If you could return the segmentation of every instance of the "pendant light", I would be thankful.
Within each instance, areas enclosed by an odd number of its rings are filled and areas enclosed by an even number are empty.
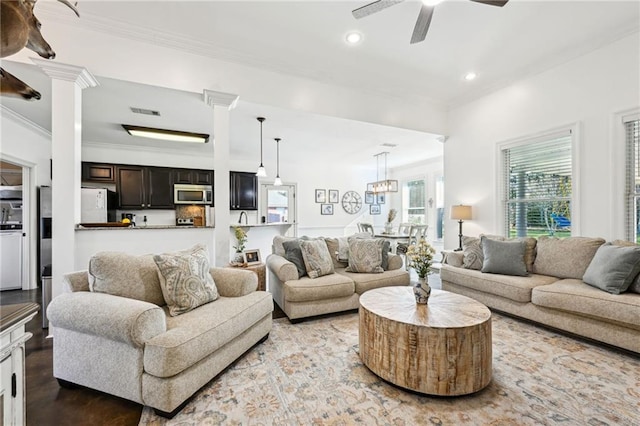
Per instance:
[[[276,177],[274,181],[274,186],[280,186],[282,185],[282,181],[279,175],[279,143],[281,139],[282,138],[275,138],[277,149],[277,172]]]
[[[374,155],[376,158],[376,182],[372,182],[367,184],[367,191],[375,193],[398,192],[398,180],[392,180],[387,178],[387,156],[390,152],[382,152]],[[378,176],[379,166],[379,157],[384,155],[384,180],[379,180],[379,174]]]
[[[265,118],[263,117],[257,117],[257,119],[260,123],[260,164],[257,170],[256,175],[256,176],[261,177],[266,177],[267,175],[266,170],[263,164],[263,139],[262,124],[265,120]]]

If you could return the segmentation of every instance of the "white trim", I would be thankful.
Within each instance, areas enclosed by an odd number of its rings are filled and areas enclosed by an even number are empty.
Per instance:
[[[0,116],[9,119],[19,125],[37,133],[45,138],[51,139],[51,132],[48,130],[40,126],[34,122],[3,105],[0,104]]]
[[[640,119],[640,106],[616,112],[611,115],[610,121],[609,162],[609,169],[612,170],[611,186],[609,204],[610,205],[609,232],[611,239],[627,239],[625,227],[626,219],[625,183],[626,175],[625,159],[626,153],[626,132],[625,123],[636,119]]]
[[[494,229],[500,230],[500,235],[504,233],[506,217],[502,204],[506,196],[502,178],[504,171],[502,156],[504,150],[545,139],[572,135],[572,185],[571,208],[571,230],[572,236],[576,236],[581,235],[581,217],[580,212],[581,208],[580,185],[581,177],[581,131],[582,123],[579,121],[559,126],[543,131],[528,135],[496,143],[496,150],[494,158],[495,164],[493,168],[494,172],[494,181],[496,185],[495,191],[494,216]]]
[[[73,65],[49,61],[38,58],[31,57],[30,60],[41,69],[42,69],[44,73],[52,79],[72,82],[78,85],[82,89],[99,86],[99,82],[86,68]]]

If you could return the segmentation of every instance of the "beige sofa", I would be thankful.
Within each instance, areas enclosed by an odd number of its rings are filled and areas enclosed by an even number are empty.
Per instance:
[[[461,252],[447,253],[441,271],[442,289],[468,296],[496,310],[534,321],[548,326],[636,352],[640,352],[640,294],[629,291],[619,294],[612,294],[586,284],[581,279],[599,247],[604,243],[604,239],[574,237],[561,240],[541,237],[530,254],[532,258],[528,276],[516,276],[488,273],[464,267],[465,254]]]
[[[106,279],[121,280],[136,278],[138,282],[125,288],[115,283],[113,294],[127,292],[128,297],[90,290],[89,275],[86,270],[65,275],[65,293],[53,299],[46,312],[54,330],[53,349],[53,373],[62,386],[81,385],[152,407],[161,415],[171,418],[183,407],[191,396],[254,345],[266,339],[272,327],[273,300],[269,293],[257,290],[257,277],[253,272],[229,268],[209,268],[219,295],[216,300],[176,316],[169,315],[169,309],[164,303],[153,259],[149,256],[140,256],[126,262],[140,262],[139,273],[114,268],[105,275]]]
[[[298,271],[295,265],[284,257],[283,242],[292,238],[276,236],[273,242],[273,253],[268,256],[266,261],[269,272],[269,289],[273,295],[274,300],[292,322],[307,317],[356,309],[359,307],[359,296],[367,290],[387,286],[405,286],[410,284],[409,273],[402,268],[403,264],[402,258],[398,255],[388,254],[388,269],[381,273],[362,273],[346,272],[344,263],[339,262],[333,255],[334,267],[334,273],[316,278],[305,276],[299,278]],[[331,254],[335,249],[330,249]]]

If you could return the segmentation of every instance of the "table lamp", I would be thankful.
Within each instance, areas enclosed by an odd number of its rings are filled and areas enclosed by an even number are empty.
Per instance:
[[[454,251],[462,251],[462,225],[464,220],[472,220],[472,207],[468,205],[456,205],[451,207],[450,218],[459,221],[459,247]]]

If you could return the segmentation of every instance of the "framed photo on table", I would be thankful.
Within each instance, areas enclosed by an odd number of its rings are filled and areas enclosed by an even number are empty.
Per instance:
[[[381,209],[380,205],[376,204],[372,204],[371,206],[370,204],[370,214],[373,215],[378,215],[381,213]]]
[[[252,265],[259,264],[261,263],[261,259],[260,250],[258,249],[251,249],[249,250],[245,250],[243,253],[244,262],[248,265]]]
[[[334,208],[333,204],[321,204],[321,214],[324,215],[333,215],[334,213]]]
[[[324,189],[316,189],[315,192],[315,202],[318,203],[326,203],[326,190]]]
[[[339,202],[339,192],[340,191],[331,189],[329,190],[328,191],[328,202],[334,204]]]

